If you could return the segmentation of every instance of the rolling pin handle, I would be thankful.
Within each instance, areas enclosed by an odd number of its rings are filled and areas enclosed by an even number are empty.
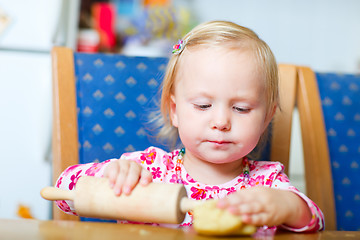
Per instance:
[[[202,203],[200,202],[202,201],[198,201],[185,197],[181,199],[180,204],[180,208],[181,212],[185,213],[194,209],[194,207]]]
[[[46,187],[42,189],[40,193],[41,195],[44,199],[53,201],[56,200],[71,200],[73,201],[75,197],[75,192],[73,191],[60,189],[55,187]]]

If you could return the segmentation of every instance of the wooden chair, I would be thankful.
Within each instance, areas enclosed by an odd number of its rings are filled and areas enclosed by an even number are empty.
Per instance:
[[[77,120],[76,103],[75,75],[74,66],[73,53],[70,49],[59,47],[54,47],[52,51],[53,88],[53,130],[52,143],[53,161],[52,165],[53,171],[53,182],[55,183],[61,172],[71,165],[77,164],[79,161]],[[71,215],[63,214],[57,207],[53,207],[53,219],[58,220],[78,220],[79,218]]]
[[[74,53],[69,49],[61,47],[55,47],[52,52],[53,61],[53,75],[54,103],[53,110],[54,114],[53,131],[53,171],[54,181],[65,168],[71,165],[103,160],[118,157],[124,152],[145,149],[151,145],[166,148],[161,144],[156,142],[151,138],[147,136],[148,132],[146,123],[149,109],[155,108],[153,99],[158,92],[158,87],[162,80],[162,76],[168,59],[162,58],[129,57],[107,54],[92,54]],[[54,213],[54,218],[74,218],[63,214],[55,208]]]
[[[318,154],[319,158],[316,162],[320,168],[312,173],[315,178],[309,180],[321,185],[317,186],[320,192],[316,193],[320,199],[321,195],[324,202],[329,201],[327,198],[329,189],[327,184],[321,188],[322,183],[316,179],[318,174],[328,170],[323,168],[325,163],[324,160],[330,156],[330,162],[333,184],[333,190],[335,198],[336,216],[336,226],[337,230],[355,231],[360,231],[360,182],[359,178],[360,170],[360,110],[360,75],[356,74],[334,73],[313,73],[309,68],[299,68],[301,84],[310,90],[306,90],[309,96],[302,95],[307,99],[307,103],[311,111],[311,115],[316,116],[316,109],[313,104],[315,94],[320,94],[325,129],[321,128],[320,134],[315,128],[314,140],[308,144],[317,144]],[[319,136],[323,135],[322,129],[326,130],[328,152],[320,151],[323,149],[320,141]],[[317,83],[318,92],[312,93],[314,88],[310,83]],[[313,164],[310,159],[308,163],[310,169]],[[304,119],[303,124],[308,124],[308,119]],[[325,207],[324,211],[326,215],[327,210]],[[328,208],[333,206],[325,205]],[[320,181],[326,181],[326,178]]]
[[[325,216],[325,226],[327,230],[336,230],[336,218],[333,187],[333,181],[331,172],[329,152],[327,140],[324,123],[324,119],[318,87],[314,72],[309,67],[298,67],[297,100],[297,104],[299,112],[301,127],[303,147],[304,157],[306,188],[307,194],[322,210]]]
[[[302,135],[304,150],[307,195],[318,204],[325,214],[327,229],[335,229],[335,223],[331,175],[329,165],[329,159],[320,103],[318,96],[316,82],[308,68],[302,68],[292,65],[279,64],[280,79],[281,111],[276,112],[272,125],[270,159],[282,162],[288,171],[289,165],[289,161],[292,115],[296,102],[298,106],[301,120]],[[53,153],[53,172],[54,182],[63,170],[71,165],[79,163],[78,129],[75,81],[76,77],[74,66],[74,53],[69,49],[61,47],[55,47],[52,52],[53,66]],[[54,207],[53,215],[54,219],[77,219],[72,216],[64,214]]]
[[[298,108],[300,119],[304,158],[306,189],[306,193],[322,210],[325,216],[326,230],[336,230],[336,219],[332,177],[331,172],[329,153],[320,98],[316,78],[314,73],[309,67],[279,64],[280,82],[280,93],[281,111],[278,111],[274,117],[273,124],[271,144],[271,160],[279,161],[283,163],[286,169],[289,169],[289,160],[292,114],[295,107]]]

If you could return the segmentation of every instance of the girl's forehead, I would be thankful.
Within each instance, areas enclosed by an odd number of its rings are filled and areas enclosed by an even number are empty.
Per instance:
[[[230,69],[233,73],[246,71],[250,74],[260,76],[265,85],[266,79],[266,67],[264,62],[259,60],[257,53],[253,48],[238,48],[226,46],[205,46],[203,46],[186,49],[184,51],[179,62],[178,70],[179,80],[183,74],[189,74],[189,72],[193,74],[202,73],[200,72],[213,76],[211,75],[217,72],[226,74]]]
[[[264,89],[264,80],[259,76],[257,64],[249,54],[248,52],[232,52],[210,49],[200,49],[202,50],[183,52],[185,53],[182,60],[181,66],[178,70],[178,75],[176,78],[176,88],[178,87],[189,93],[194,92],[210,92],[214,93],[218,91],[225,92],[230,92],[236,94],[239,92],[248,91],[255,89],[256,92]]]
[[[247,61],[253,64],[260,65],[256,60],[256,52],[254,49],[242,47],[241,48],[237,47],[233,47],[225,45],[224,46],[218,45],[201,45],[199,46],[193,46],[189,48],[185,48],[180,59],[178,63],[180,69],[184,67],[188,68],[194,65],[204,65],[204,63],[209,64],[215,63],[215,64],[221,65],[222,62],[228,62],[228,64],[237,64],[236,60],[240,60],[235,56],[246,55]],[[185,64],[189,62],[191,64]]]
[[[237,74],[258,75],[260,67],[254,55],[250,50],[242,49],[231,49],[223,47],[218,47],[210,48],[200,47],[198,48],[187,49],[183,53],[179,62],[178,63],[176,78],[179,80],[185,76],[192,75],[201,75],[211,77],[215,74],[220,80],[222,75]]]

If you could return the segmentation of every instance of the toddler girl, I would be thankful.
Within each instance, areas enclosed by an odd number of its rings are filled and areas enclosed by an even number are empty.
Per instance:
[[[120,158],[103,162],[72,166],[63,172],[55,185],[60,188],[73,190],[78,178],[84,175],[108,178],[116,195],[129,194],[137,184],[147,185],[149,182],[180,183],[185,186],[189,198],[198,200],[219,199],[218,207],[240,216],[245,223],[258,226],[279,226],[284,229],[299,232],[323,230],[324,220],[321,210],[307,197],[290,184],[282,164],[278,162],[248,160],[249,155],[258,144],[274,114],[279,103],[277,63],[268,45],[249,29],[230,22],[215,21],[198,25],[174,46],[173,54],[169,61],[162,89],[160,112],[157,121],[161,127],[158,136],[174,143],[179,139],[184,148],[166,152],[159,148],[151,147],[143,151],[122,154]],[[58,205],[62,210],[71,214],[75,214],[72,201],[59,201]],[[188,212],[182,226],[191,225],[193,217]]]

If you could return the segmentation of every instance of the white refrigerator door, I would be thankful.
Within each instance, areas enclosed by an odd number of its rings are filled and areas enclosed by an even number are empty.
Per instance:
[[[7,15],[10,20],[10,22],[7,27],[0,36],[0,49],[30,50],[31,51],[49,51],[53,45],[54,39],[58,27],[58,24],[61,18],[62,0],[0,0],[0,9]]]
[[[19,203],[29,207],[32,213],[35,218],[45,220],[50,218],[50,202],[42,199],[39,194],[42,187],[46,186],[51,184],[51,162],[45,158],[49,150],[51,139],[51,111],[52,107],[51,98],[51,58],[49,54],[39,53],[26,53],[6,51],[0,51],[0,164],[2,169],[0,175],[0,218],[18,218],[17,211]]]

